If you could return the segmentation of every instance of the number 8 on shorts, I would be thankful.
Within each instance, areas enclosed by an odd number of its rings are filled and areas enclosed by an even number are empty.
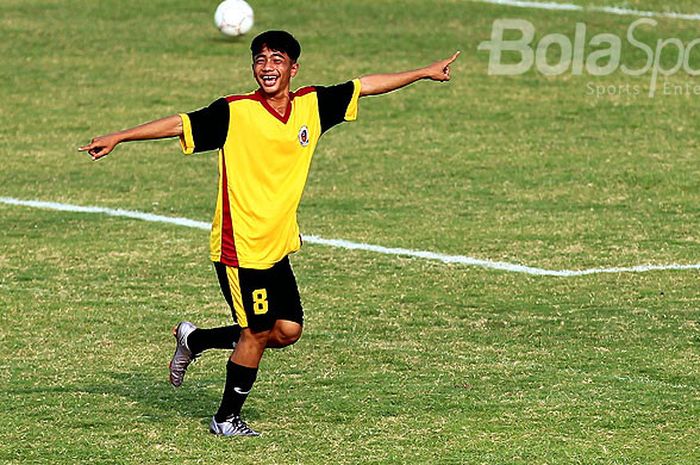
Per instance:
[[[255,315],[265,315],[268,311],[267,291],[264,287],[263,289],[258,289],[253,291],[253,307]]]

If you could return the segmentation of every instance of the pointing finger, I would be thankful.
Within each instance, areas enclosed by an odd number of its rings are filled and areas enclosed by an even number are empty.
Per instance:
[[[97,142],[97,138],[93,138],[90,142],[90,143],[84,146],[78,148],[79,151],[88,151],[98,146]]]
[[[461,53],[461,51],[456,51],[448,61],[447,63],[448,65],[452,63],[458,58]]]

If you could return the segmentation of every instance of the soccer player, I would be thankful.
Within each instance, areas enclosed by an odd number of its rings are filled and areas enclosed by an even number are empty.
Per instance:
[[[449,81],[451,65],[460,53],[419,69],[397,73],[369,75],[330,87],[312,86],[290,91],[290,83],[299,71],[300,43],[286,31],[267,31],[254,38],[251,45],[253,76],[259,88],[253,92],[220,98],[207,107],[188,113],[176,114],[121,131],[94,138],[89,144],[79,148],[96,160],[108,155],[120,142],[179,137],[184,154],[218,149],[218,192],[210,240],[211,256],[222,292],[233,314],[234,326],[202,330],[189,322],[181,322],[173,329],[177,347],[170,364],[170,381],[176,387],[181,385],[188,365],[206,349],[233,349],[226,370],[226,380],[221,404],[210,424],[210,432],[220,435],[254,436],[259,435],[240,418],[241,408],[256,379],[259,364],[265,348],[282,348],[295,343],[302,336],[303,312],[297,284],[287,256],[301,248],[301,239],[296,214],[308,174],[313,153],[321,135],[339,123],[357,119],[359,97],[387,93],[420,80]]]

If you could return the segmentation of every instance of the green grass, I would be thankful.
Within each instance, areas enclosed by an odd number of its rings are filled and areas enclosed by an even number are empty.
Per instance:
[[[266,354],[256,387],[245,407],[246,419],[265,434],[257,440],[226,440],[207,434],[208,419],[217,407],[223,384],[226,354],[208,354],[193,366],[182,389],[173,390],[167,382],[167,363],[174,345],[169,329],[182,318],[207,326],[227,324],[229,316],[208,261],[207,232],[106,216],[45,211],[0,204],[0,464],[296,463],[635,464],[694,464],[700,462],[700,315],[696,271],[598,275],[570,279],[537,277],[307,245],[293,258],[308,320],[302,341],[291,348]],[[586,84],[646,86],[649,78],[570,76],[547,78],[533,71],[518,77],[487,76],[488,53],[476,51],[497,18],[520,17],[536,24],[538,37],[557,31],[572,37],[576,21],[585,22],[591,35],[608,31],[624,38],[632,17],[516,9],[462,1],[405,1],[255,2],[256,31],[287,27],[299,37],[304,48],[297,85],[334,83],[366,73],[414,67],[463,49],[449,84],[419,83],[398,93],[362,101],[359,121],[331,131],[319,145],[300,213],[300,225],[307,234],[507,261],[557,269],[698,262],[699,146],[694,125],[697,97],[589,96]],[[213,211],[216,162],[212,154],[182,157],[175,141],[125,145],[97,164],[75,150],[95,135],[207,104],[220,95],[251,90],[247,40],[223,40],[211,22],[216,2],[4,0],[0,6],[0,157],[0,196],[126,208],[207,221]],[[696,22],[663,20],[643,34],[646,41],[679,36],[686,44],[698,36]],[[694,2],[624,2],[638,9],[698,12]],[[622,60],[637,65],[644,58],[630,52]],[[681,73],[671,83],[695,82]],[[624,5],[613,1],[578,4]]]

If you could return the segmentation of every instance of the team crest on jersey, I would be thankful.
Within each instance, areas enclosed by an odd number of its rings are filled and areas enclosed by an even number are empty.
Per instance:
[[[306,125],[303,125],[300,129],[298,135],[298,139],[302,147],[306,147],[309,144],[310,140],[309,135],[309,131]]]

